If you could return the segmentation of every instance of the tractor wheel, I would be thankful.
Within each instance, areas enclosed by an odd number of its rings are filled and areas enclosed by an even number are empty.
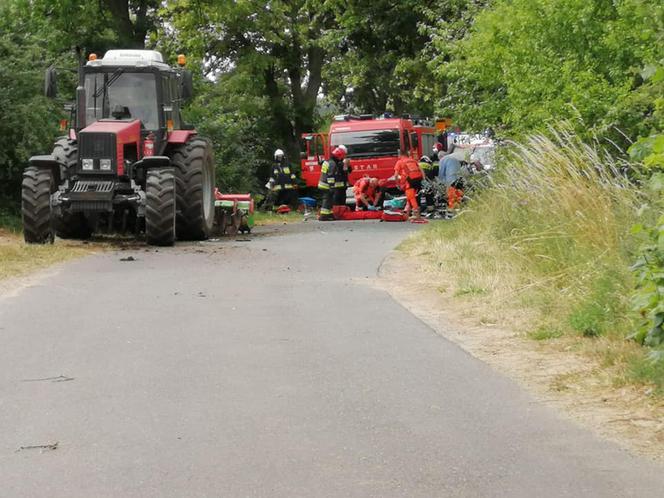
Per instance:
[[[78,152],[77,142],[66,137],[60,137],[54,144],[52,154],[57,160],[65,165],[66,170],[61,172],[61,176],[63,179],[68,177],[74,172],[77,162],[77,150]]]
[[[71,213],[64,210],[62,214],[54,219],[55,232],[57,236],[63,239],[89,239],[92,234],[91,226],[83,213]],[[68,178],[75,170],[77,162],[77,142],[66,137],[61,137],[55,142],[52,154],[57,160],[65,165],[64,171],[61,171],[61,178]]]
[[[25,242],[33,244],[53,243],[54,237],[51,221],[50,195],[54,191],[55,187],[51,170],[29,167],[24,171],[22,183],[22,214]]]
[[[145,219],[147,243],[151,245],[164,246],[173,246],[175,239],[176,201],[176,188],[175,173],[173,168],[155,168],[148,170],[146,184],[146,204]]]
[[[172,162],[176,169],[177,181],[177,229],[178,237],[183,240],[206,240],[212,232],[214,224],[214,197],[215,175],[213,156],[211,143],[206,139],[199,137],[195,137],[187,143],[174,149],[171,158]]]

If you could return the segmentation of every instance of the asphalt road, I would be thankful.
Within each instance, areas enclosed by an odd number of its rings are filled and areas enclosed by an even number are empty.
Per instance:
[[[101,254],[65,265],[57,274],[37,279],[31,286],[0,299],[0,497],[500,497],[643,497],[664,495],[664,471],[601,440],[545,408],[509,380],[439,336],[370,283],[383,257],[414,227],[408,224],[312,222],[295,227],[279,227],[266,236],[153,250],[142,247]]]

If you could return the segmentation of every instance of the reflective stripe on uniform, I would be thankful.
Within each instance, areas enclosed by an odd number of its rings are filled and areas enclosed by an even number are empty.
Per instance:
[[[321,207],[320,212],[321,215],[325,215],[332,214],[332,210],[324,208],[322,208]]]

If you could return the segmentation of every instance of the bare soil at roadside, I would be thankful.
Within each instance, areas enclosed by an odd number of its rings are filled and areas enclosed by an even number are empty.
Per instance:
[[[602,437],[615,442],[636,454],[664,463],[664,399],[649,396],[643,389],[632,386],[615,387],[609,379],[603,378],[601,364],[573,351],[573,345],[561,341],[554,347],[534,341],[521,334],[482,320],[482,311],[442,292],[434,276],[403,253],[394,250],[381,265],[377,285],[391,294],[395,299],[438,333],[525,387],[542,403],[555,408],[561,413]]]

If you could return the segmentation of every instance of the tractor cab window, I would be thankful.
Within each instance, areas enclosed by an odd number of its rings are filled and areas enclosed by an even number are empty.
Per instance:
[[[160,128],[155,76],[148,73],[133,73],[116,71],[116,73],[103,73],[87,74],[85,78],[87,123],[90,124],[100,119],[122,119],[126,118],[139,119],[146,130],[156,130]],[[117,110],[124,108],[129,112],[119,114]]]

